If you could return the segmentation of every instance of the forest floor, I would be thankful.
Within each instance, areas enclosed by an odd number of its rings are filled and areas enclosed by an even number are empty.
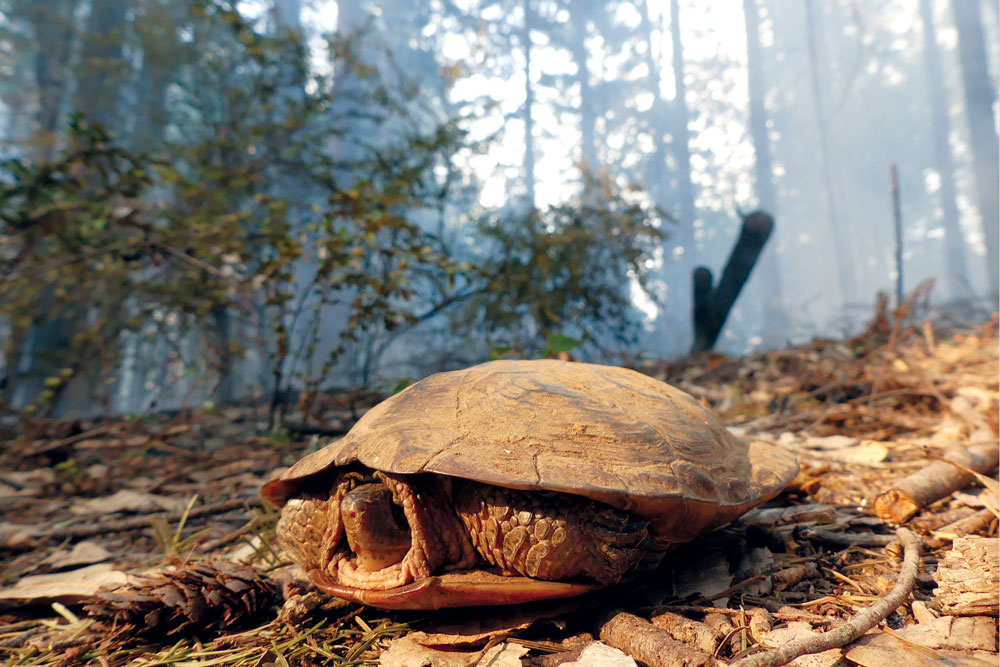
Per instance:
[[[553,665],[648,665],[781,664],[802,650],[815,651],[792,664],[814,666],[997,665],[998,565],[997,545],[998,357],[997,319],[972,328],[939,328],[881,311],[864,333],[851,341],[822,341],[737,359],[712,355],[639,369],[684,389],[715,410],[733,430],[796,452],[803,470],[785,493],[723,529],[672,552],[658,571],[614,590],[562,601],[504,608],[427,612],[393,612],[332,600],[280,576],[282,557],[273,550],[275,513],[260,503],[257,489],[275,470],[350,426],[379,396],[360,390],[322,397],[305,412],[292,410],[285,422],[297,426],[280,436],[266,436],[266,406],[246,405],[120,420],[59,422],[24,419],[0,444],[0,655],[7,665]],[[846,645],[817,652],[836,628]]]

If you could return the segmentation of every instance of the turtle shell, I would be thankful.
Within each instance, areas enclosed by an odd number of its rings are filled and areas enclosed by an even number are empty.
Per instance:
[[[799,470],[793,455],[764,442],[744,440],[730,433],[714,415],[681,390],[633,370],[616,367],[555,360],[501,360],[425,378],[369,410],[343,438],[307,456],[262,488],[263,496],[279,507],[307,484],[337,468],[358,462],[372,469],[401,474],[428,473],[458,477],[507,488],[561,492],[587,497],[636,514],[649,521],[651,533],[665,541],[684,541],[724,523],[780,492]]]

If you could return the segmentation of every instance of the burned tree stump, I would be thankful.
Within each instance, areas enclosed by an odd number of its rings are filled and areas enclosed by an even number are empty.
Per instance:
[[[714,347],[731,309],[748,278],[773,229],[774,220],[767,212],[756,211],[743,217],[743,223],[740,234],[731,252],[718,285],[713,288],[711,270],[705,267],[697,267],[693,273],[693,295],[694,301],[693,314],[694,338],[692,353],[710,350]]]

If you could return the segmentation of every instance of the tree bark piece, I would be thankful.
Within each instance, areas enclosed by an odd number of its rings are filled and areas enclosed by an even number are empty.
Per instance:
[[[616,612],[600,626],[600,639],[609,645],[622,651],[639,661],[651,667],[713,667],[719,664],[713,657],[673,638],[668,632],[637,616],[624,612]]]
[[[776,667],[787,663],[800,656],[841,647],[856,639],[883,620],[894,610],[901,605],[914,589],[920,562],[920,545],[919,538],[907,529],[901,528],[896,532],[904,548],[903,564],[895,587],[885,596],[868,608],[854,615],[846,622],[827,632],[804,639],[789,642],[777,649],[756,654],[731,663],[729,667]]]
[[[975,479],[972,475],[945,461],[935,461],[917,472],[899,481],[891,488],[877,497],[874,504],[876,516],[903,524],[924,507],[970,484]],[[956,445],[948,448],[944,458],[981,473],[986,473],[996,467],[998,462],[998,450],[995,441],[967,446]]]
[[[773,621],[772,615],[765,608],[755,608],[752,613],[748,624],[751,636],[756,642],[760,643],[772,629]]]
[[[944,614],[956,616],[998,615],[1000,575],[1000,552],[998,539],[994,537],[961,537],[954,540],[952,549],[945,554],[932,576],[939,586],[933,590]]]

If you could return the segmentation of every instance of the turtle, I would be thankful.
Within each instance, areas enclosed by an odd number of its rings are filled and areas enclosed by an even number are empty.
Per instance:
[[[655,568],[672,547],[719,527],[778,494],[799,471],[794,455],[771,444],[737,437],[689,394],[640,372],[620,367],[553,359],[501,360],[428,376],[371,408],[343,438],[307,455],[261,487],[261,497],[281,509],[276,533],[280,545],[319,590],[378,608],[415,609],[505,604],[571,596],[627,581],[638,572]]]

